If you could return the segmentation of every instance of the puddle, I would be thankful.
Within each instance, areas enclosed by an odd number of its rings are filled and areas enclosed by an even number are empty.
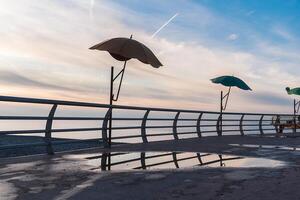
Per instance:
[[[231,146],[238,147],[256,148],[262,149],[279,150],[295,151],[299,151],[300,150],[299,148],[286,146],[280,145],[263,145],[247,144],[241,144],[243,145],[237,144],[230,144]]]
[[[288,164],[285,162],[271,159],[248,157],[244,157],[229,155],[224,155],[205,153],[183,152],[115,152],[111,153],[104,153],[100,155],[96,155],[86,157],[89,165],[94,166],[94,170],[99,169],[103,171],[110,170],[129,170],[133,169],[138,170],[138,169],[142,170],[145,169],[149,170],[154,169],[168,169],[187,168],[220,167],[224,167],[255,168],[261,167],[274,168],[286,166]]]

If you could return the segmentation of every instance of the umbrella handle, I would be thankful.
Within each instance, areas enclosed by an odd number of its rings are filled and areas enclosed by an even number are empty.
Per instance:
[[[222,101],[223,102],[224,99],[227,99],[225,100],[225,104],[223,107],[223,103],[222,106],[222,110],[226,110],[226,109],[228,102],[229,96],[231,91],[231,87],[229,87],[229,89],[227,93],[222,97]]]
[[[127,62],[126,60],[124,63],[123,69],[113,78],[113,83],[121,74],[121,77],[118,88],[117,94],[115,98],[114,99],[114,95],[113,94],[113,99],[111,100],[116,101],[117,101],[119,97],[120,92],[123,79],[123,77],[124,75]]]
[[[295,111],[295,115],[297,113],[299,113],[300,105],[300,101],[296,102],[296,100],[294,106]]]

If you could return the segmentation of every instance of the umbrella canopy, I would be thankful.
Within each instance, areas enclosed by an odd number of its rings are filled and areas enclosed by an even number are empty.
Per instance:
[[[244,81],[236,77],[232,76],[222,76],[212,79],[211,80],[212,82],[217,84],[221,84],[225,86],[231,87],[235,86],[243,90],[252,90]]]
[[[112,57],[120,61],[126,61],[132,58],[138,59],[140,61],[146,64],[149,64],[156,68],[158,68],[163,65],[161,63],[153,53],[150,49],[143,44],[133,39],[129,38],[113,38],[108,40],[107,40],[91,47],[90,49],[94,49],[102,51],[106,51],[110,53]]]
[[[296,95],[300,95],[300,88],[298,88],[300,87],[291,89],[288,87],[286,87],[286,90],[289,95],[293,95],[292,94]]]

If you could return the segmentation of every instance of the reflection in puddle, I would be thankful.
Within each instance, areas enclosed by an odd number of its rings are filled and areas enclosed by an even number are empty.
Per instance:
[[[115,153],[104,153],[99,156],[92,156],[85,158],[89,160],[89,164],[95,166],[97,170],[99,167],[102,171],[109,170],[118,170],[141,169],[174,169],[179,168],[204,167],[271,167],[281,167],[287,164],[284,162],[270,159],[258,158],[244,157],[228,155],[224,155],[205,153],[183,152],[123,152],[119,153],[113,152]]]
[[[279,146],[273,145],[264,145],[248,144],[230,144],[231,146],[238,147],[245,147],[252,148],[269,149],[285,150],[292,151],[299,151],[299,148],[287,146],[277,145]]]

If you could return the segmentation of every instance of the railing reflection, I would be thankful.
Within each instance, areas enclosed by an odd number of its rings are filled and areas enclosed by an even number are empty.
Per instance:
[[[108,152],[98,156],[88,157],[87,159],[91,160],[100,159],[101,167],[101,171],[114,170],[142,169],[171,169],[188,167],[201,166],[212,166],[216,167],[218,166],[222,167],[226,166],[226,162],[228,162],[231,160],[236,160],[244,158],[242,157],[225,155],[205,153],[183,152],[144,152],[122,153],[112,153]]]

